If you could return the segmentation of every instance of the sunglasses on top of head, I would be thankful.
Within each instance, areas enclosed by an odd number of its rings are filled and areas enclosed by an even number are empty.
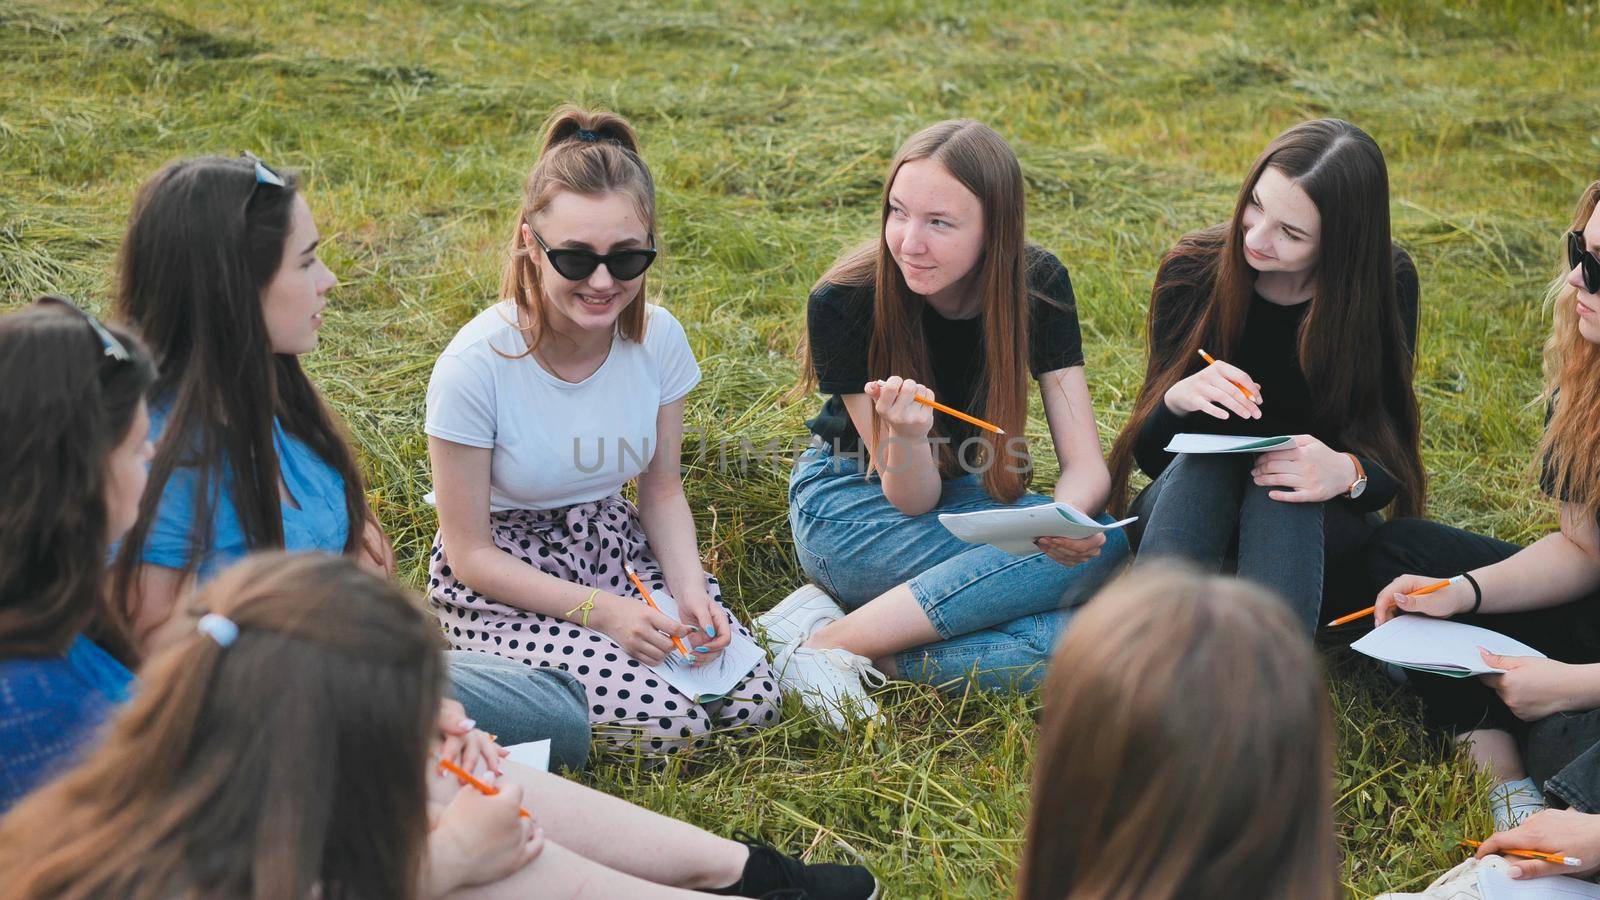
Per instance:
[[[97,318],[62,295],[49,294],[41,297],[35,302],[40,305],[48,305],[62,307],[75,314],[88,324],[100,342],[103,357],[112,359],[118,362],[127,362],[131,357],[126,347],[116,336],[103,326]]]
[[[551,249],[537,232],[529,229],[553,268],[564,278],[573,281],[581,281],[590,277],[599,266],[604,264],[612,277],[618,280],[627,281],[640,277],[652,264],[657,254],[656,248],[646,248],[619,250],[603,255],[582,249]]]
[[[1581,267],[1581,277],[1584,288],[1590,294],[1600,293],[1600,258],[1586,248],[1582,231],[1574,231],[1568,232],[1568,267]]]

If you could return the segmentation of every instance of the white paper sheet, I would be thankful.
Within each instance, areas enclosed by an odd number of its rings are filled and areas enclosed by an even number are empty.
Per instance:
[[[548,771],[551,748],[551,739],[543,739],[536,741],[513,745],[506,747],[510,754],[505,758],[511,762],[541,771]]]
[[[1172,438],[1164,449],[1168,452],[1204,454],[1235,453],[1261,453],[1295,446],[1292,436],[1257,437],[1194,433],[1179,433]]]
[[[707,702],[724,697],[765,657],[765,651],[750,638],[741,634],[736,621],[731,624],[734,630],[734,638],[713,663],[695,667],[674,649],[661,664],[649,668],[657,676],[698,702]],[[652,591],[651,595],[663,613],[672,618],[681,620],[675,599],[664,591]],[[685,639],[684,644],[693,651],[693,644]]]
[[[1484,868],[1478,872],[1478,887],[1483,900],[1585,900],[1589,898],[1600,898],[1600,886],[1565,876],[1556,876],[1528,879],[1512,879],[1500,871]]]
[[[1070,505],[1057,503],[1026,507],[1016,507],[955,514],[939,514],[939,522],[954,535],[964,541],[976,544],[989,544],[1015,556],[1023,556],[1040,552],[1033,542],[1036,537],[1057,536],[1079,539],[1121,527],[1136,520],[1136,516],[1104,526]]]
[[[1477,648],[1481,647],[1499,655],[1544,657],[1544,653],[1497,632],[1462,623],[1420,615],[1402,615],[1391,620],[1350,645],[1352,649],[1374,658],[1406,668],[1460,677],[1496,673],[1503,670],[1493,669],[1484,662]]]

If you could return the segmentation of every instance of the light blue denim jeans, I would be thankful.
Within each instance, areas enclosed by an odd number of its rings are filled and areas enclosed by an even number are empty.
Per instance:
[[[591,737],[586,690],[574,676],[555,668],[526,665],[501,656],[474,650],[449,650],[445,652],[448,681],[447,694],[460,702],[479,729],[497,735],[502,747],[544,739],[551,740],[550,771],[584,769]]]
[[[960,690],[969,680],[984,690],[1032,690],[1042,679],[1050,655],[1078,605],[1087,600],[1129,558],[1128,542],[1121,530],[1110,531],[1098,557],[1070,568],[1039,552],[1018,558],[991,546],[965,543],[938,522],[938,514],[1004,507],[988,495],[975,474],[944,482],[937,507],[921,516],[905,516],[885,498],[879,480],[864,478],[859,458],[813,449],[800,456],[792,470],[789,491],[789,519],[800,564],[807,577],[851,610],[905,582],[943,640],[899,652],[895,661],[902,678]],[[1027,493],[1016,502],[1020,507],[1050,503],[1049,497]]]

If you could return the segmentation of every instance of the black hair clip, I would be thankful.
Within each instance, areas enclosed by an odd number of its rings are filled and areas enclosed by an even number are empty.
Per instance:
[[[594,143],[598,142],[599,138],[596,132],[588,129],[579,129],[576,134],[578,140],[587,143]]]

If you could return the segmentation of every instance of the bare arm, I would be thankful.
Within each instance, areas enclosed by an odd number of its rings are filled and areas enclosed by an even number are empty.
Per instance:
[[[1055,499],[1073,506],[1092,517],[1102,513],[1110,492],[1110,477],[1101,448],[1097,426],[1083,366],[1075,366],[1044,373],[1039,379],[1044,408],[1061,474],[1052,493]]]
[[[653,552],[660,564],[670,593],[678,602],[685,623],[697,626],[711,639],[704,642],[706,659],[710,659],[730,642],[732,634],[726,617],[710,600],[699,555],[694,519],[684,492],[681,474],[681,455],[684,401],[680,400],[659,407],[656,425],[657,445],[650,464],[639,477],[637,484],[637,504],[641,521]]]
[[[919,386],[892,376],[881,388],[874,382],[866,386],[869,393],[844,395],[845,406],[880,477],[884,495],[899,511],[908,516],[920,515],[934,508],[942,493],[942,479],[937,467],[932,444],[926,440],[932,421],[932,410],[909,399],[916,394]],[[905,422],[903,433],[895,431],[893,424],[886,424],[882,434],[873,433],[874,408],[883,420],[891,412]]]
[[[673,645],[660,631],[682,634],[685,629],[663,616],[656,615],[640,602],[557,578],[498,549],[492,539],[489,511],[491,448],[477,448],[430,436],[429,447],[441,532],[455,577],[479,593],[506,604],[563,620],[594,593],[594,610],[588,615],[588,625],[612,637],[631,654],[651,665],[659,663]],[[570,618],[581,621],[581,614]]]
[[[131,637],[142,657],[147,658],[172,643],[183,631],[187,624],[179,614],[181,601],[193,589],[193,579],[186,576],[182,570],[150,564],[140,564],[135,571],[129,597],[128,607],[131,612]]]

